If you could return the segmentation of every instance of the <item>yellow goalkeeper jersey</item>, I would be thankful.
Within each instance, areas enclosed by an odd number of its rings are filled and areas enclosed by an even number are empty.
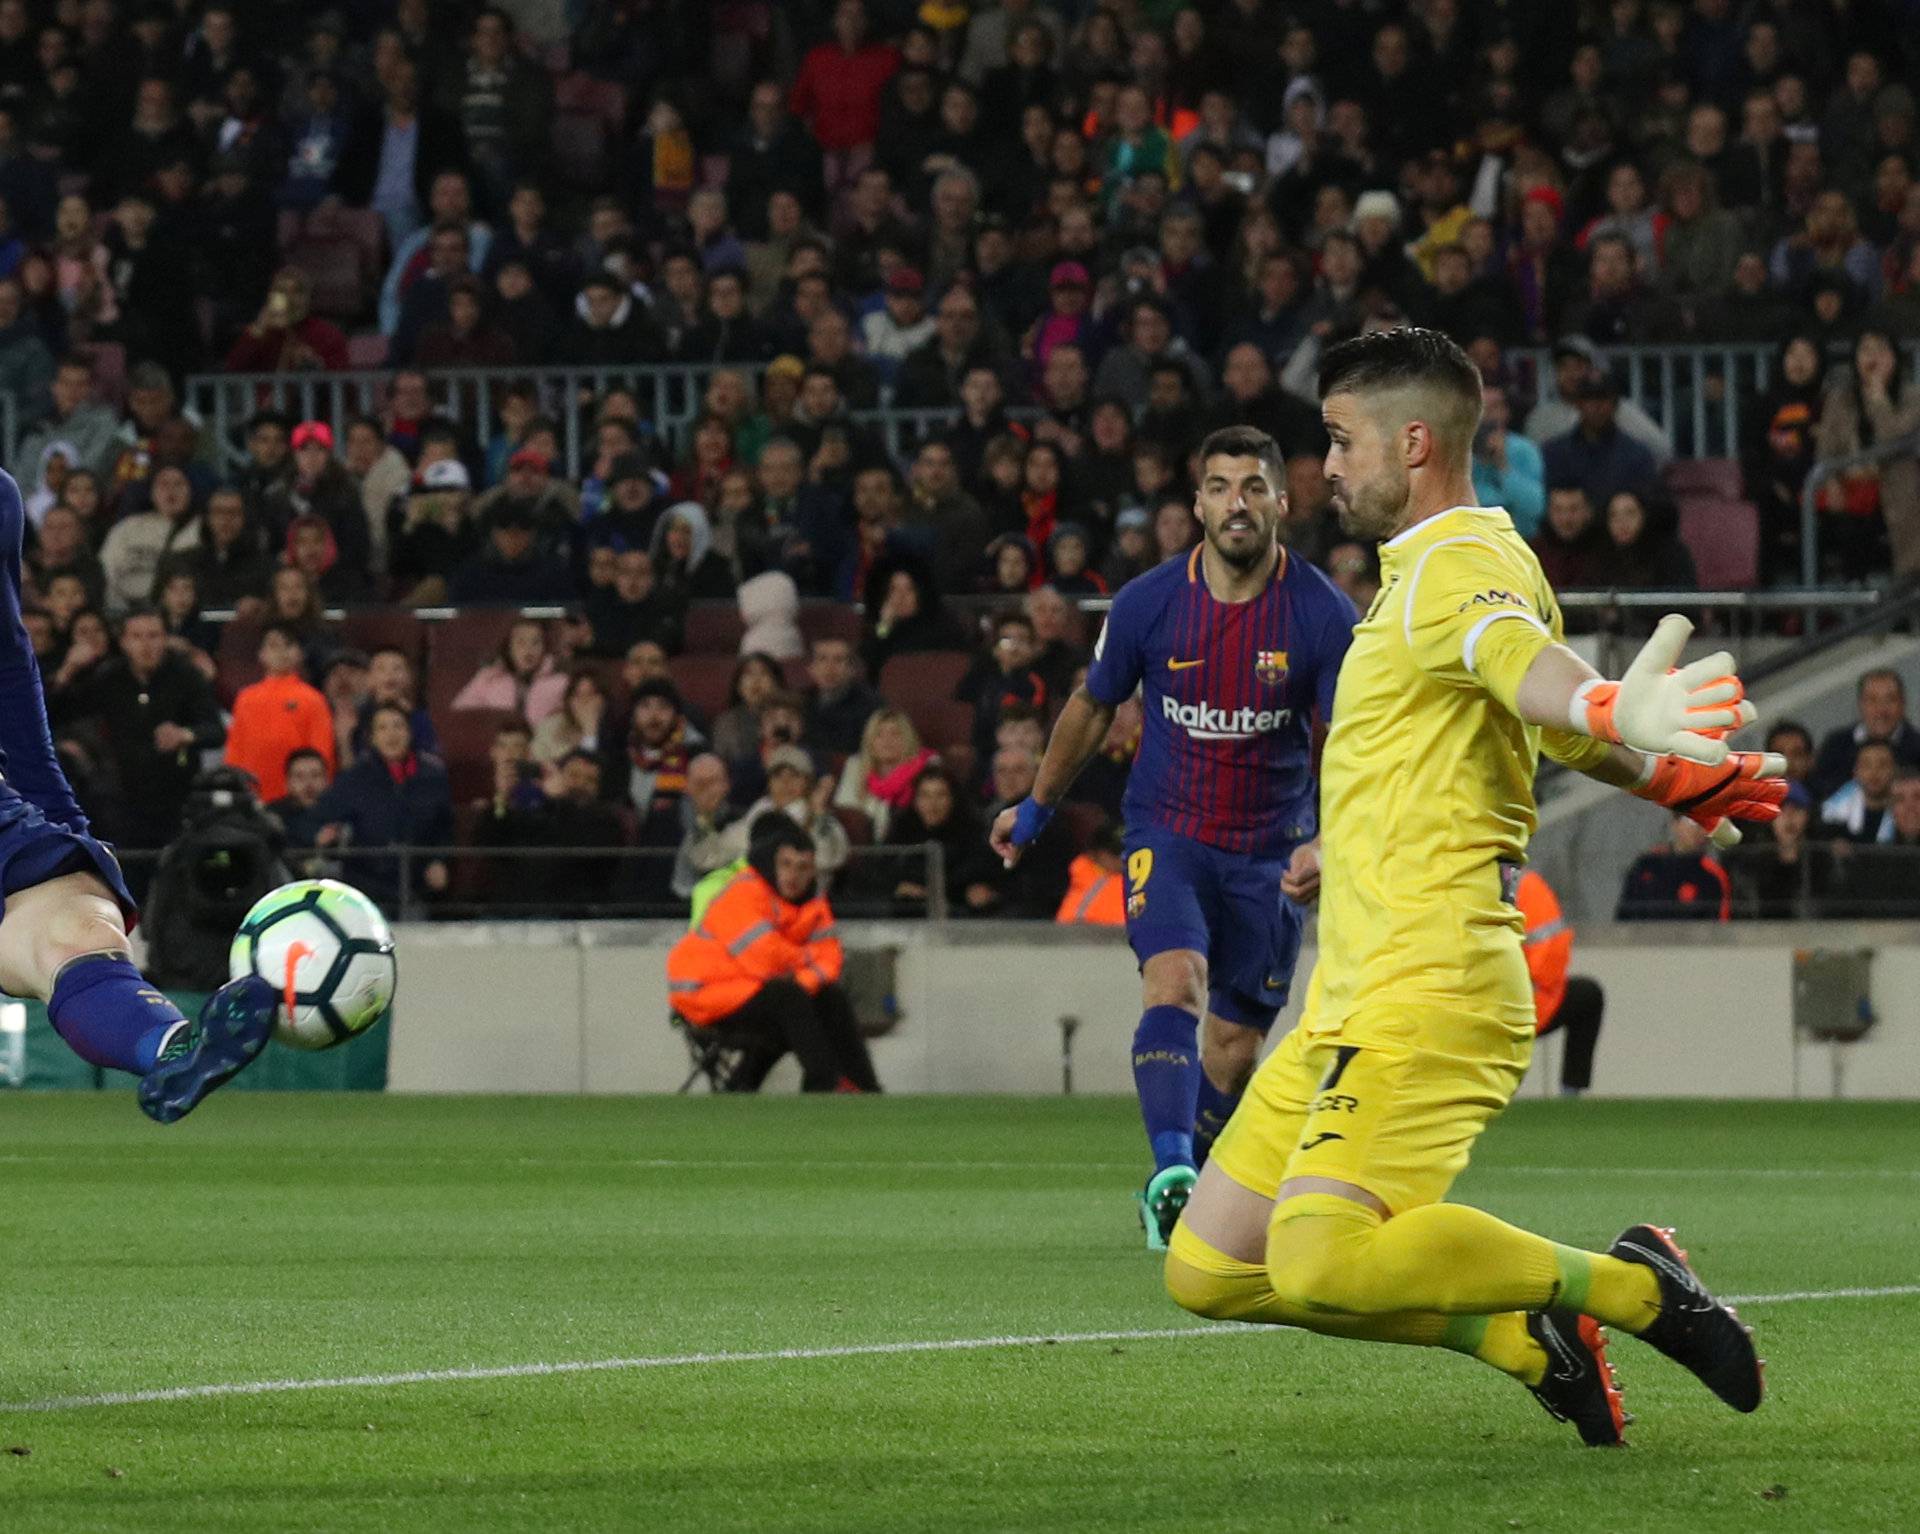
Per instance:
[[[1539,652],[1562,637],[1562,617],[1537,559],[1500,508],[1460,507],[1424,521],[1381,546],[1382,590],[1359,626],[1341,670],[1321,778],[1323,859],[1318,959],[1304,1024],[1311,1031],[1335,1031],[1355,1015],[1389,1007],[1494,1018],[1532,1033],[1533,1001],[1522,948],[1523,918],[1503,893],[1501,863],[1521,863],[1537,817],[1532,783],[1541,748],[1576,767],[1606,754],[1607,746],[1578,735],[1528,726],[1513,711],[1519,682]]]

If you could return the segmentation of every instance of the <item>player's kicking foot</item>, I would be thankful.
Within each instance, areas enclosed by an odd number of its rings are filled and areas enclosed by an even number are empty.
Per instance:
[[[1166,1167],[1152,1177],[1137,1198],[1141,1223],[1146,1235],[1147,1250],[1164,1251],[1197,1179],[1197,1173],[1192,1166],[1178,1164]]]
[[[1605,1329],[1589,1317],[1537,1312],[1527,1317],[1527,1331],[1547,1354],[1547,1367],[1540,1384],[1528,1388],[1553,1418],[1573,1423],[1586,1446],[1624,1446],[1624,1429],[1631,1419],[1623,1410],[1622,1396],[1607,1356]]]
[[[204,1097],[229,1080],[258,1056],[272,1035],[279,999],[270,984],[251,974],[226,984],[208,998],[197,1020],[177,1029],[151,1070],[141,1079],[136,1093],[142,1110],[159,1123],[173,1123],[190,1112]]]
[[[1758,1358],[1750,1329],[1739,1320],[1733,1308],[1715,1299],[1692,1271],[1686,1253],[1674,1243],[1672,1230],[1645,1224],[1626,1229],[1609,1247],[1609,1256],[1650,1267],[1659,1285],[1661,1309],[1657,1320],[1636,1335],[1699,1377],[1722,1400],[1740,1412],[1754,1412],[1764,1396],[1763,1361]]]

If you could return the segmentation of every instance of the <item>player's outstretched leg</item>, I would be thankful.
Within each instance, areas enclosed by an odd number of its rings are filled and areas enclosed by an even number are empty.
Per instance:
[[[1676,1246],[1671,1229],[1642,1224],[1628,1228],[1610,1245],[1609,1256],[1648,1268],[1657,1280],[1660,1299],[1658,1315],[1635,1334],[1697,1376],[1720,1399],[1742,1413],[1756,1410],[1764,1395],[1763,1361],[1758,1358],[1751,1332],[1733,1308],[1715,1299],[1695,1275],[1685,1251]]]
[[[1628,1420],[1607,1357],[1603,1331],[1581,1318],[1513,1313],[1486,1316],[1448,1315],[1425,1310],[1358,1316],[1305,1307],[1276,1293],[1266,1263],[1258,1260],[1273,1203],[1212,1168],[1204,1172],[1191,1207],[1215,1239],[1240,1248],[1241,1256],[1230,1255],[1195,1232],[1193,1221],[1183,1221],[1173,1234],[1164,1276],[1169,1295],[1185,1309],[1210,1319],[1293,1326],[1347,1339],[1441,1348],[1475,1358],[1526,1385],[1552,1416],[1574,1424],[1588,1445],[1619,1445]]]
[[[177,1118],[257,1055],[271,1034],[276,997],[263,982],[244,992],[246,1005],[239,1008],[231,985],[211,999],[199,1025],[191,1024],[170,1001],[143,978],[129,957],[125,923],[118,901],[93,873],[65,874],[9,895],[0,925],[0,989],[45,1000],[52,1025],[71,1049],[90,1064],[122,1070],[141,1077],[141,1107],[164,1122]],[[150,1102],[150,1090],[157,1077],[169,1084]],[[175,1105],[169,1113],[156,1112],[152,1103],[163,1099]],[[218,1005],[221,1013],[210,1035],[207,1021]]]
[[[208,998],[196,1023],[174,1030],[152,1068],[143,1076],[136,1093],[142,1110],[159,1123],[173,1123],[191,1111],[203,1098],[236,1075],[259,1055],[271,1037],[279,999],[269,984],[256,975],[247,975],[228,983]]]

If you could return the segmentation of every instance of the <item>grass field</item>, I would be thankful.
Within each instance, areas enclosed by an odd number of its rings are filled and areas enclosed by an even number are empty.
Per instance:
[[[1597,1244],[1640,1217],[1675,1223],[1711,1283],[1744,1296],[1769,1359],[1772,1396],[1756,1417],[1737,1418],[1663,1360],[1623,1338],[1615,1350],[1638,1421],[1628,1453],[1586,1452],[1512,1383],[1455,1356],[1250,1329],[1204,1330],[1165,1301],[1130,1211],[1140,1147],[1130,1104],[1114,1100],[407,1100],[369,1096],[232,1095],[168,1132],[143,1121],[127,1096],[0,1097],[0,1530],[6,1530],[832,1530],[1909,1530],[1920,1527],[1920,1115],[1912,1106],[1536,1103],[1516,1107],[1490,1132],[1457,1195],[1564,1238]],[[293,1387],[99,1402],[100,1395],[262,1382]]]

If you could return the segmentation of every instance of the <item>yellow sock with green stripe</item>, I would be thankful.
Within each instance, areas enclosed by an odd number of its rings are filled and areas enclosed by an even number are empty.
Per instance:
[[[1561,1275],[1560,1289],[1549,1308],[1582,1313],[1636,1335],[1658,1316],[1660,1300],[1657,1279],[1650,1268],[1606,1255],[1554,1244]]]
[[[1490,1316],[1465,1315],[1449,1317],[1438,1345],[1475,1358],[1529,1385],[1539,1385],[1547,1365],[1546,1351],[1527,1331],[1525,1313],[1508,1312]]]

